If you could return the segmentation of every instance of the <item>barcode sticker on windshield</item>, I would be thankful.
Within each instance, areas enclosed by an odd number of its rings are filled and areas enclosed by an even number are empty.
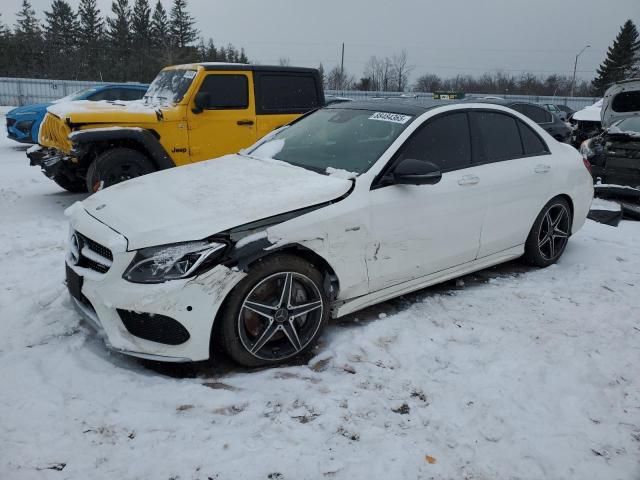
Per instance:
[[[395,123],[404,124],[408,122],[411,118],[411,116],[385,112],[377,112],[368,118],[374,120],[391,122]]]
[[[189,79],[191,79],[195,77],[196,73],[196,71],[186,71],[184,75],[184,78]]]

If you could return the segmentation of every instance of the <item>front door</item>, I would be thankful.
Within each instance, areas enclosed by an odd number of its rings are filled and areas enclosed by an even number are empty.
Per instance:
[[[487,193],[479,173],[480,168],[471,166],[471,140],[468,119],[465,111],[440,115],[429,120],[412,135],[398,152],[397,159],[410,158],[430,161],[438,165],[443,173],[441,181],[433,185],[392,185],[371,189],[370,194],[370,240],[367,253],[367,263],[370,291],[374,291],[473,261],[478,252],[483,219],[487,203]]]
[[[191,101],[188,113],[190,148],[190,158],[192,162],[200,161],[236,152],[253,144],[256,140],[256,121],[253,82],[249,72],[217,71],[206,75],[202,81],[197,92],[208,94],[208,104],[200,113],[195,113],[195,96]]]

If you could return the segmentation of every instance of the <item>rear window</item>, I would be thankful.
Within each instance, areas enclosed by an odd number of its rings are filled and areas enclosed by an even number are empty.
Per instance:
[[[630,91],[617,94],[614,98],[612,103],[612,107],[613,111],[620,113],[632,112],[636,111],[640,111],[640,91]]]
[[[258,113],[301,113],[319,107],[319,102],[318,93],[315,80],[312,76],[296,75],[292,75],[264,74],[259,76],[259,90]]]
[[[515,118],[505,114],[496,112],[472,112],[470,113],[484,141],[486,156],[486,161],[492,162],[510,159],[523,156],[523,149],[520,137],[520,133]]]
[[[548,149],[546,145],[542,140],[530,127],[526,125],[522,122],[518,121],[518,125],[520,132],[524,149],[525,155],[539,155],[543,154],[548,153]]]
[[[552,121],[552,118],[550,112],[540,107],[532,105],[523,104],[518,110],[526,116],[538,124],[543,123],[548,123]]]

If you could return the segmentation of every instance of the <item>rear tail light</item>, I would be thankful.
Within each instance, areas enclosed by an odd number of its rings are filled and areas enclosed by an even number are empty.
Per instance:
[[[587,158],[583,157],[582,159],[583,159],[584,166],[585,166],[591,175],[592,171],[591,164]]]

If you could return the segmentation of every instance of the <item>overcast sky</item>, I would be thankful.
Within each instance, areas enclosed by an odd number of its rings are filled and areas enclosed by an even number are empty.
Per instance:
[[[279,58],[288,56],[292,65],[316,66],[322,61],[327,71],[340,61],[340,43],[345,42],[345,69],[358,77],[370,55],[389,56],[405,48],[414,69],[412,79],[423,73],[436,73],[442,76],[454,76],[460,73],[476,74],[499,70],[515,74],[527,71],[542,75],[554,72],[572,75],[575,54],[587,44],[591,45],[579,59],[578,76],[590,80],[624,21],[629,18],[640,25],[640,0],[468,0],[464,1],[400,0],[391,1],[359,0],[325,0],[318,2],[303,0],[189,0],[189,6],[203,37],[212,37],[217,44],[232,43],[238,47],[245,47],[249,58],[262,64],[277,63]],[[13,24],[21,0],[0,0],[0,12],[5,23]],[[52,0],[31,0],[41,19]],[[103,14],[110,13],[111,0],[97,0]],[[171,0],[163,0],[165,7],[170,10]],[[76,9],[79,0],[69,0]]]

